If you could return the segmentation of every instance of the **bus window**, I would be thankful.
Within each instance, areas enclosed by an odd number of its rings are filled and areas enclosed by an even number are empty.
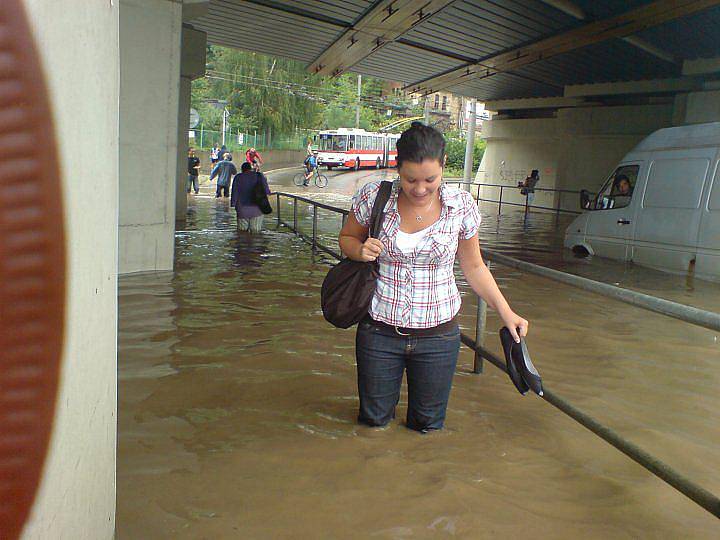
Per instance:
[[[351,135],[350,134],[349,139],[347,146],[347,150],[355,149],[356,147],[355,139],[355,135]]]
[[[346,142],[347,138],[345,135],[341,135],[321,134],[319,144],[319,150],[326,151],[341,151],[341,152],[346,150]]]

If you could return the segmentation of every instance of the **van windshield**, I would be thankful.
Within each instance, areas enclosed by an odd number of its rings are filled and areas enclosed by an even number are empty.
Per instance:
[[[617,209],[625,207],[629,205],[631,201],[636,183],[639,170],[639,165],[625,165],[617,168],[613,174],[608,179],[593,202],[591,208],[597,210]]]

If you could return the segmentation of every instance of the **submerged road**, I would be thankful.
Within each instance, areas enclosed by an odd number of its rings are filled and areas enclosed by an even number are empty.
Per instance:
[[[357,538],[502,538],[530,535],[537,538],[717,538],[717,520],[580,426],[532,395],[520,396],[505,375],[489,365],[483,375],[471,375],[473,356],[466,348],[460,354],[445,431],[425,437],[402,427],[407,395],[403,391],[396,420],[385,431],[360,427],[355,422],[357,405],[353,330],[336,330],[324,322],[319,307],[319,288],[330,261],[312,254],[308,246],[269,219],[261,235],[238,234],[226,201],[215,199],[209,185],[199,195],[191,196],[187,226],[177,234],[175,271],[120,277],[118,494],[117,529],[118,539]],[[498,265],[492,271],[516,310],[531,321],[530,351],[547,384],[575,404],[712,491],[720,493],[720,471],[715,465],[720,439],[718,342],[714,333]],[[337,194],[326,189],[324,197],[347,198],[369,171],[336,175]],[[459,322],[467,333],[474,327],[475,298],[459,278],[464,303]],[[530,255],[487,216],[482,241],[503,238],[508,248]],[[486,345],[500,354],[497,318],[489,311]],[[279,186],[288,180],[271,176],[271,182]]]

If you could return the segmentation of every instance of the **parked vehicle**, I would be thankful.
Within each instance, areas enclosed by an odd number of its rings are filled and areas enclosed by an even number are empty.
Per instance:
[[[586,211],[575,219],[566,230],[565,247],[581,252],[607,257],[674,272],[694,271],[696,276],[716,280],[720,279],[720,175],[718,163],[720,159],[720,122],[661,129],[648,136],[625,156],[594,198],[590,198],[586,192],[581,193],[581,205]]]
[[[362,167],[371,167],[380,168],[396,166],[397,151],[395,146],[400,134],[395,134],[368,132],[361,129],[351,129],[341,128],[336,130],[320,131],[317,138],[318,144],[318,164],[326,166],[329,170],[335,167],[343,167],[352,168],[356,170]]]

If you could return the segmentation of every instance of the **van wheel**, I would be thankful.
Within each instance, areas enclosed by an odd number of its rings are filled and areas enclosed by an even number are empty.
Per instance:
[[[376,163],[376,169],[380,169],[381,167],[381,162],[380,158],[377,158]]]
[[[333,166],[329,165],[326,166],[328,171],[332,170],[333,168]]]
[[[575,245],[577,246],[573,246],[572,251],[575,256],[579,258],[584,258],[589,256],[589,251],[584,246],[580,245]]]
[[[357,171],[360,169],[360,161],[358,157],[355,162],[354,170]]]

